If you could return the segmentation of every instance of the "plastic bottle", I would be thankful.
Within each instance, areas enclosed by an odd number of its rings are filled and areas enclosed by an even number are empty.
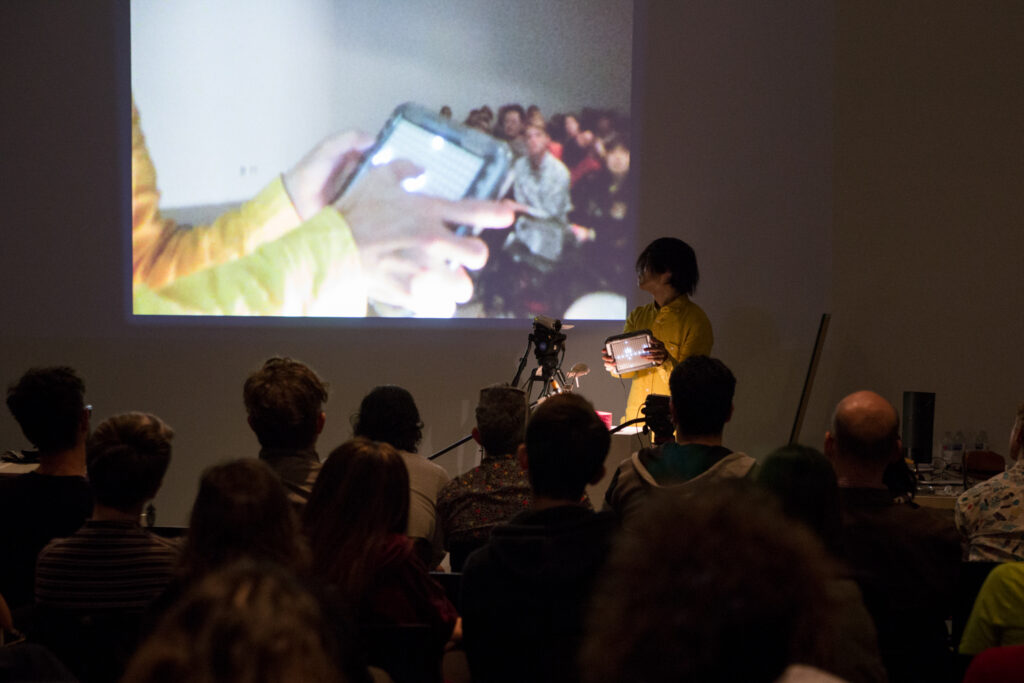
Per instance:
[[[979,430],[975,436],[973,450],[982,451],[988,450],[988,438],[985,430]]]
[[[950,464],[953,468],[958,469],[962,467],[963,457],[966,439],[962,431],[958,430],[953,436],[952,447],[952,452]]]
[[[953,456],[953,447],[952,449],[953,438],[951,432],[945,431],[941,439],[939,456],[934,466],[936,471],[941,471],[947,468],[951,464]]]

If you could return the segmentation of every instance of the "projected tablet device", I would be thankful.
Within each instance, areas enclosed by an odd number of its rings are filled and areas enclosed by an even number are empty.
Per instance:
[[[374,145],[365,155],[364,160],[343,191],[347,191],[356,185],[369,168],[386,164],[397,159],[407,160],[424,169],[420,175],[404,179],[402,186],[406,191],[455,200],[466,198],[493,199],[507,192],[511,179],[509,172],[513,156],[507,144],[485,133],[450,121],[419,105],[407,102],[396,108],[380,132]]]
[[[652,341],[652,335],[649,329],[621,334],[609,337],[605,342],[605,346],[608,353],[615,361],[616,372],[620,374],[648,368],[657,364],[645,355],[645,351]]]

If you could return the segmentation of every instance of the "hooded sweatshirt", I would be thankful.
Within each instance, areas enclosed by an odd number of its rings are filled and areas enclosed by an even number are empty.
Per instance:
[[[474,683],[497,681],[577,681],[576,656],[582,634],[586,608],[594,580],[606,560],[615,526],[614,514],[594,512],[578,505],[566,505],[538,511],[527,511],[494,528],[488,543],[469,557],[464,568],[462,602],[464,643]]]

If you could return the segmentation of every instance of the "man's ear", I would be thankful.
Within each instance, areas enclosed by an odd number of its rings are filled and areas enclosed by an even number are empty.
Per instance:
[[[478,428],[474,426],[471,432],[471,435],[474,441],[478,444],[482,446],[481,436]]]
[[[520,444],[517,450],[517,460],[519,464],[523,471],[528,471],[528,457],[527,450],[525,444]]]
[[[322,410],[318,415],[316,421],[316,425],[315,434],[320,435],[321,434],[326,422],[326,413]]]
[[[678,421],[676,413],[676,409],[674,403],[670,395],[669,407],[671,420],[674,425],[678,425]]]
[[[730,407],[728,415],[725,421],[727,423],[730,421],[733,416],[734,412],[734,404],[730,404]]]
[[[834,462],[836,458],[835,438],[830,431],[826,431],[824,442],[824,453],[829,460]]]
[[[247,415],[247,423],[250,428],[253,432],[255,432],[255,428],[253,424],[253,419],[251,415]]]
[[[901,439],[897,438],[895,442],[894,448],[894,452],[890,455],[890,462],[897,463],[902,459],[903,448]]]
[[[591,485],[595,485],[602,480],[606,473],[606,469],[604,465],[601,465],[599,469],[595,475],[588,484]]]

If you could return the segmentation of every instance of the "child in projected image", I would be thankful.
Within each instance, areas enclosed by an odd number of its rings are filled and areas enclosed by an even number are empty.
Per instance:
[[[321,142],[293,167],[236,210],[225,213],[208,226],[180,226],[160,215],[156,174],[143,138],[138,111],[132,102],[132,205],[133,311],[138,314],[299,315],[365,316],[368,298],[412,310],[438,310],[438,300],[462,303],[472,296],[473,285],[465,269],[480,269],[487,260],[487,246],[477,238],[456,236],[444,226],[446,221],[483,228],[508,226],[514,218],[514,204],[477,200],[452,201],[403,192],[399,182],[421,170],[402,160],[371,170],[365,179],[343,197],[337,196],[373,138],[357,132],[338,133]]]

